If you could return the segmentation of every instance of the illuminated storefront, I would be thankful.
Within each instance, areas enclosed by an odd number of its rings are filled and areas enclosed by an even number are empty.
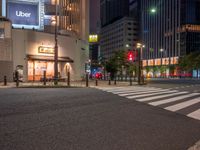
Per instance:
[[[46,75],[47,79],[52,80],[54,76],[54,62],[53,57],[46,57],[32,56],[28,55],[28,81],[38,81],[42,79],[44,75],[44,71],[46,71]],[[67,72],[70,71],[70,63],[74,63],[72,62],[74,61],[69,58],[59,58],[58,61],[59,62],[58,65],[59,79],[63,79],[64,80],[67,75]]]
[[[172,57],[170,58],[166,57],[168,58],[153,59],[147,60],[143,60],[144,73],[143,71],[144,76],[149,77],[157,77],[166,76],[164,77],[169,76],[178,76],[178,70],[176,66],[178,63],[178,57]],[[173,69],[169,69],[172,68],[173,65]]]
[[[39,81],[43,79],[44,75],[44,71],[46,71],[46,75],[49,80],[52,80],[54,77],[54,35],[52,34],[41,32],[36,32],[32,30],[13,29],[13,44],[14,48],[13,53],[14,53],[13,57],[14,61],[14,71],[16,68],[16,66],[22,66],[23,70],[23,81]],[[65,81],[67,78],[67,73],[70,72],[71,80],[80,80],[83,75],[84,77],[85,71],[85,63],[89,58],[89,51],[88,44],[81,40],[76,39],[72,37],[62,35],[58,35],[58,64],[59,80]],[[19,36],[20,34],[20,38],[18,38]]]

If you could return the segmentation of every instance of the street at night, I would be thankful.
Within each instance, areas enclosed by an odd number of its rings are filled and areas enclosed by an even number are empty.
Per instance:
[[[1,139],[0,145],[0,149],[5,150],[33,150],[37,149],[48,150],[93,150],[149,150],[186,150],[200,140],[200,121],[179,113],[172,112],[159,107],[152,106],[142,102],[138,102],[134,99],[129,99],[93,88],[51,88],[39,89],[9,88],[7,89],[0,89],[0,114],[1,130],[0,135]],[[125,88],[132,88],[132,92],[137,88],[147,88],[146,93],[149,87],[140,87],[136,86],[130,87],[106,87],[104,90],[109,88],[115,90]]]
[[[200,150],[200,0],[0,0],[0,150]]]

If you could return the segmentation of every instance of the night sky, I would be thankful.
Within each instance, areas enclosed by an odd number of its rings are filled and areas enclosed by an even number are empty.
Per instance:
[[[90,33],[97,33],[97,25],[100,20],[100,0],[90,0]]]

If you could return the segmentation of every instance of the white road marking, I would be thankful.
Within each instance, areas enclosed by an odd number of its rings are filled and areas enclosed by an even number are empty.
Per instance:
[[[118,94],[129,93],[134,92],[132,93],[138,92],[142,92],[146,91],[144,92],[151,91],[163,91],[160,89],[150,89],[152,90],[146,89],[133,89],[129,90],[125,90],[114,92],[111,93]],[[165,89],[165,91],[166,91],[166,90]],[[168,91],[169,91],[169,90],[168,89]]]
[[[188,98],[193,96],[200,95],[200,93],[194,93],[190,94],[177,97],[175,97],[165,100],[158,101],[150,103],[148,104],[155,106],[156,106],[168,103],[176,101],[181,100],[185,98]],[[189,93],[187,92],[179,92],[182,93]]]
[[[177,95],[184,94],[188,92],[178,92],[177,94],[177,91],[170,91],[167,93],[172,93],[170,94],[162,95],[150,97],[140,99],[136,99],[137,101],[144,102],[153,100],[161,98],[164,98]]]
[[[200,109],[199,109],[195,111],[187,115],[187,116],[195,119],[200,120]]]
[[[130,99],[143,97],[156,95],[160,94],[171,93],[178,92],[176,91],[166,91],[162,92],[154,93],[149,94],[145,94],[132,96],[127,96],[126,98]]]
[[[191,100],[187,100],[189,101],[184,102],[174,105],[164,108],[167,110],[172,111],[174,112],[182,109],[193,105],[199,103],[200,103],[200,98],[199,97]]]
[[[135,91],[134,93],[134,91],[122,94],[120,92],[119,96],[127,96],[135,94],[135,95],[142,94],[155,93],[155,94],[159,92],[166,91],[170,91],[168,90],[158,90],[160,91],[157,90],[145,91],[144,90],[140,92],[139,91]]]

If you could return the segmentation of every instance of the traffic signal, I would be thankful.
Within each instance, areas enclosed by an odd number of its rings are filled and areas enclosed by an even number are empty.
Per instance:
[[[128,51],[128,61],[133,61],[134,59],[134,55],[132,51]]]

